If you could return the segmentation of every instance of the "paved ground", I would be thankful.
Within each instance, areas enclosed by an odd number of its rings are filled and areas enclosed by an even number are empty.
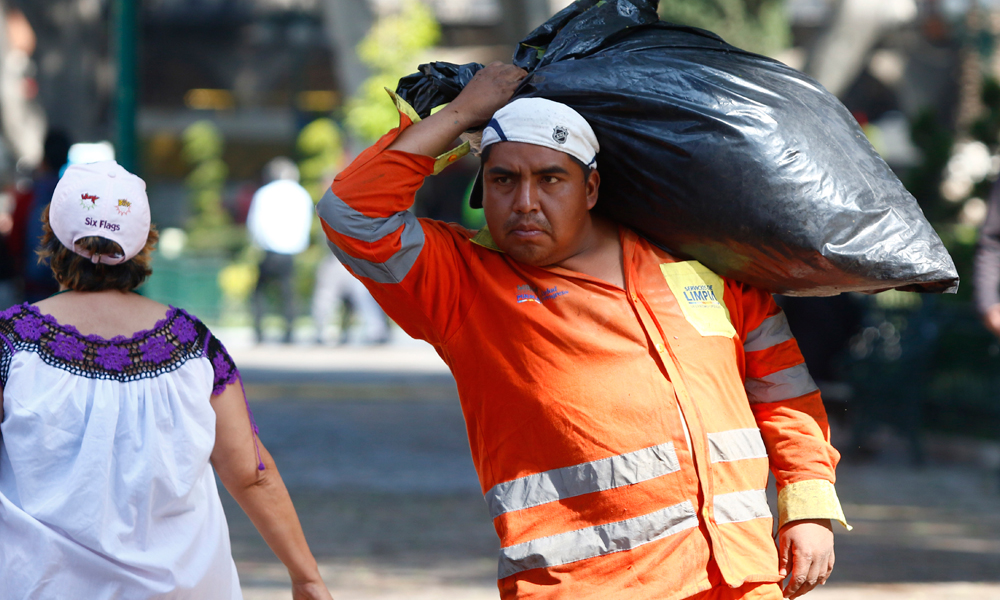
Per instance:
[[[263,440],[274,455],[293,496],[312,547],[322,566],[324,577],[338,599],[496,599],[495,562],[497,544],[472,467],[454,387],[446,370],[429,347],[406,340],[382,348],[250,347],[232,333],[226,341],[244,374]],[[837,567],[831,583],[809,595],[816,600],[1000,599],[1000,486],[993,463],[998,447],[945,439],[930,440],[931,465],[919,470],[907,466],[893,440],[886,436],[884,456],[870,463],[842,463],[837,486],[854,532],[837,531]],[[287,576],[234,503],[224,494],[235,554],[247,600],[289,598]]]

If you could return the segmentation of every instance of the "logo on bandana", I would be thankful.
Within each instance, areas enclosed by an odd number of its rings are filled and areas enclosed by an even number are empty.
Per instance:
[[[99,198],[98,196],[91,194],[83,193],[85,194],[81,194],[81,200],[80,202],[82,207],[87,210],[93,210],[96,206],[96,202]]]
[[[119,214],[124,216],[130,213],[131,203],[126,199],[119,199],[116,206],[116,209]]]
[[[555,126],[553,130],[552,136],[553,140],[560,144],[565,144],[567,140],[569,133],[566,127],[560,126]]]

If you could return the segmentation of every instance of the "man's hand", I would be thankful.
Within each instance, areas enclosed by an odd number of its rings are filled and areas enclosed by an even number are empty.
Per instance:
[[[996,337],[1000,338],[1000,304],[995,304],[989,308],[983,316],[983,322],[986,328]]]
[[[435,157],[446,152],[453,141],[466,131],[486,124],[497,110],[504,106],[510,99],[527,72],[515,66],[498,62],[494,62],[478,72],[457,97],[440,111],[404,130],[388,149]]]
[[[796,598],[810,591],[818,585],[824,584],[833,570],[834,562],[834,538],[831,525],[828,519],[794,521],[786,524],[779,532],[778,550],[779,558],[779,574],[783,579],[791,573],[783,592],[785,598]]]
[[[498,62],[494,62],[479,71],[456,98],[445,110],[452,110],[460,114],[466,129],[482,126],[489,122],[495,112],[508,103],[519,85],[526,76],[527,72],[515,66]]]

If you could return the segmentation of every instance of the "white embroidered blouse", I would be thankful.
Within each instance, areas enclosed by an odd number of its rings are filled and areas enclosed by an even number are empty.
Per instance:
[[[110,339],[84,335],[25,303],[0,313],[0,382],[3,386],[4,417],[0,429],[0,599],[63,600],[67,598],[225,600],[242,598],[229,540],[228,529],[209,458],[214,446],[216,417],[209,398],[238,379],[238,371],[223,346],[198,319],[174,307],[150,330]]]

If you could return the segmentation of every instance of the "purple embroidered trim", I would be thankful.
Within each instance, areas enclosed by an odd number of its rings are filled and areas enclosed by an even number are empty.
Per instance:
[[[227,387],[235,382],[239,379],[239,372],[232,372],[227,378],[222,380],[216,379],[213,388],[212,394],[217,395],[223,392]]]
[[[56,335],[55,340],[49,343],[49,346],[55,356],[70,361],[81,360],[85,357],[83,351],[85,346],[84,342],[77,338],[60,333]]]
[[[128,351],[125,347],[111,345],[97,349],[97,355],[94,361],[98,364],[106,369],[120,372],[125,370],[131,363]]]
[[[250,422],[255,451],[258,462],[258,470],[262,472],[266,468],[261,456],[258,439],[259,430],[248,401],[242,378],[237,367],[220,341],[213,336],[210,335],[206,337],[204,348],[205,355],[210,357],[213,366],[215,385],[213,389],[213,395],[222,394],[230,384],[239,381],[241,391]]]
[[[197,332],[195,327],[191,321],[184,319],[175,321],[174,325],[171,329],[171,333],[182,343],[188,343],[194,341],[197,337]]]
[[[14,305],[5,310],[0,313],[0,319],[9,319],[21,312],[22,308],[22,305]]]
[[[139,349],[142,353],[143,360],[156,363],[162,363],[169,359],[172,355],[175,348],[172,344],[168,343],[166,339],[162,337],[153,337],[144,344],[140,345]],[[186,323],[190,325],[190,321],[178,321]]]
[[[212,360],[216,382],[223,381],[232,381],[232,368],[227,360],[225,355],[220,353],[215,356]]]
[[[0,380],[6,377],[13,354],[20,350],[34,351],[48,364],[83,377],[127,381],[151,377],[176,369],[191,357],[208,356],[207,349],[199,343],[202,330],[205,338],[212,338],[211,334],[203,324],[185,311],[171,307],[152,329],[139,331],[128,337],[119,335],[109,339],[96,335],[83,335],[75,326],[61,324],[53,316],[42,314],[37,307],[25,303],[0,312],[0,334],[4,334],[14,350],[0,358]]]
[[[41,337],[48,329],[39,318],[32,315],[27,315],[15,323],[14,327],[17,334],[27,339],[34,341],[38,341]]]

